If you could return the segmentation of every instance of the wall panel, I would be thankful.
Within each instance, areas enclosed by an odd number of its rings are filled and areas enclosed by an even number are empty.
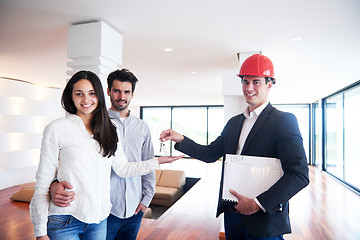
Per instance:
[[[24,183],[35,181],[35,176],[39,159],[42,136],[43,128],[51,121],[57,118],[64,116],[64,111],[60,104],[62,89],[37,85],[24,81],[4,78],[0,78],[0,189],[5,188]]]

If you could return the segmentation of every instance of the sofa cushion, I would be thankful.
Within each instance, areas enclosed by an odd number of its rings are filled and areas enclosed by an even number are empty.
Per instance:
[[[15,201],[30,202],[33,196],[34,192],[34,187],[25,187],[27,188],[23,188],[16,192],[10,199],[14,200]]]
[[[156,190],[154,195],[154,199],[172,200],[178,193],[180,190],[177,188],[166,187],[156,186]]]
[[[160,179],[156,185],[159,186],[164,187],[179,188],[185,185],[185,173],[184,171],[174,170],[163,170],[161,174],[161,175]]]
[[[161,169],[157,169],[155,170],[156,180],[156,185],[157,185],[159,181],[163,170]]]

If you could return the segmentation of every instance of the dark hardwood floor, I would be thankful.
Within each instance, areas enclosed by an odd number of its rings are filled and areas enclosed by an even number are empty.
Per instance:
[[[292,198],[290,202],[290,217],[293,233],[285,238],[291,240],[340,240],[351,240],[360,239],[360,195],[351,190],[337,180],[326,173],[321,171],[316,167],[310,167],[310,185]]]
[[[360,239],[360,196],[346,187],[330,176],[322,172],[316,167],[310,167],[310,185],[294,197],[290,203],[290,215],[293,231],[291,235],[285,235],[285,239],[292,240],[347,240]],[[159,218],[155,220],[144,218],[139,232],[138,239],[150,240],[157,239],[169,239],[173,240],[182,239],[202,239],[206,240],[219,239],[222,219],[215,218],[216,205],[218,193],[218,178],[203,178],[166,212]],[[29,216],[28,203],[10,201],[12,194],[22,187],[30,185],[25,184],[0,191],[0,240],[34,240],[33,229]]]
[[[33,232],[33,226],[30,220],[29,211],[29,205],[28,203],[12,201],[10,198],[14,193],[23,187],[27,187],[34,184],[30,183],[31,184],[25,184],[5,189],[0,191],[0,240],[31,240],[35,239]]]

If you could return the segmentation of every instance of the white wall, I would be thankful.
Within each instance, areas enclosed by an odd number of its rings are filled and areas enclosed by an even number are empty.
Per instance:
[[[60,103],[62,89],[45,87],[28,83],[0,78],[0,189],[2,189],[16,185],[35,181],[35,175],[39,159],[43,127],[52,120],[64,116],[64,112]]]
[[[139,105],[135,105],[130,103],[129,107],[129,111],[130,110],[132,115],[136,117],[140,118],[140,107]]]

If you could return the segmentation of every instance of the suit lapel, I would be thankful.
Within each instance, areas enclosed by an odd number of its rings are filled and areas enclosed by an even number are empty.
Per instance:
[[[239,119],[232,128],[231,136],[229,139],[229,147],[226,152],[232,154],[236,154],[236,153],[238,146],[240,135],[244,119],[245,119],[245,117],[242,113]]]
[[[269,115],[273,109],[272,105],[269,103],[261,113],[258,117],[248,136],[246,140],[243,148],[241,154],[245,153],[246,152],[248,147],[250,146],[252,141],[256,135],[258,131],[267,120],[269,117]]]

